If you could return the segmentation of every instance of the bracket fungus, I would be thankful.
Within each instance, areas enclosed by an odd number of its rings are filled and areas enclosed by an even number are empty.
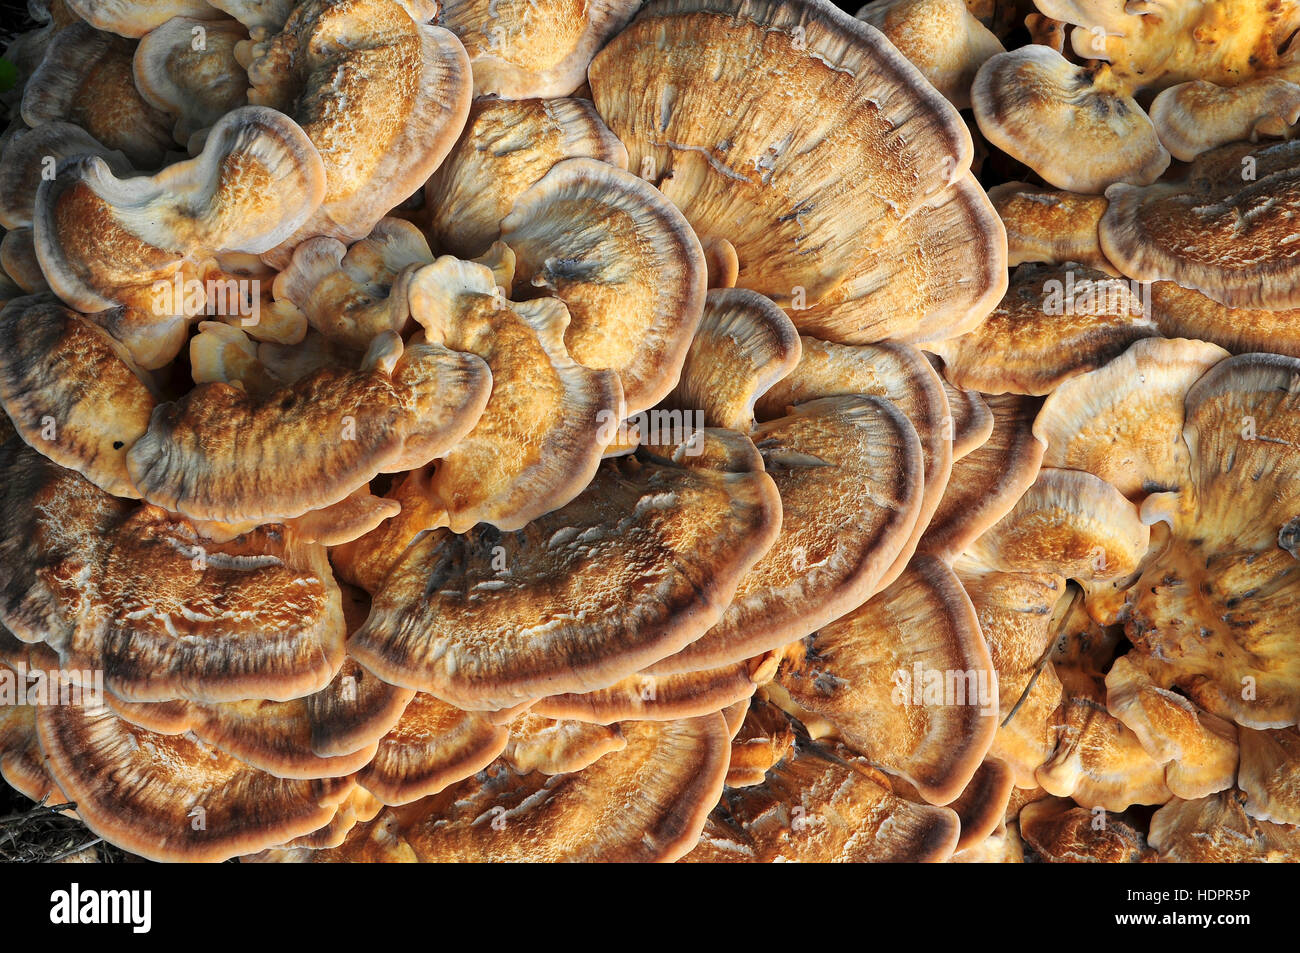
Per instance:
[[[1170,166],[1170,156],[1145,112],[1110,74],[1108,66],[1078,67],[1050,48],[1034,44],[987,59],[975,79],[972,94],[973,106],[979,127],[991,143],[1020,160],[1056,187],[1082,193],[1100,193],[1117,181],[1149,186]]]
[[[0,98],[0,452],[0,778],[29,798],[48,799],[109,843],[149,860],[292,862],[1172,862],[1300,859],[1300,228],[1300,0],[874,0],[854,15],[820,0],[32,0],[33,28],[5,49],[15,78]]]
[[[246,48],[243,60],[250,82],[249,103],[280,109],[296,120],[322,156],[325,188],[320,205],[306,222],[299,222],[280,237],[287,243],[271,256],[281,263],[299,240],[322,235],[349,241],[364,237],[391,209],[420,188],[452,148],[468,114],[471,93],[470,66],[464,49],[450,32],[418,20],[397,0],[360,0],[350,3],[314,0],[296,5],[281,31]]]
[[[904,336],[922,324],[936,338],[944,328],[965,329],[980,320],[1002,291],[1003,235],[985,195],[968,174],[974,146],[956,110],[873,28],[842,13],[825,0],[774,0],[736,5],[725,0],[655,0],[593,59],[588,75],[596,110],[628,148],[629,168],[658,184],[706,244],[724,238],[734,247],[740,265],[736,284],[765,294],[790,311],[800,330],[831,340],[857,342]],[[925,280],[943,273],[949,281]]]
[[[1105,256],[1126,276],[1143,281],[1171,280],[1232,308],[1286,309],[1300,306],[1300,283],[1295,279],[1300,265],[1300,243],[1295,242],[1295,209],[1300,197],[1300,142],[1291,141],[1270,145],[1234,144],[1206,153],[1196,159],[1182,181],[1158,183],[1144,187],[1117,184],[1106,191],[1110,204],[1098,227]]]
[[[66,159],[53,180],[43,181],[37,193],[34,220],[37,255],[52,289],[67,303],[85,312],[99,312],[124,304],[159,317],[203,308],[202,283],[196,305],[189,306],[189,285],[195,265],[222,251],[259,253],[275,246],[306,220],[320,203],[325,187],[322,159],[301,128],[284,115],[263,107],[251,106],[229,112],[212,128],[198,157],[171,165],[155,175],[118,179],[104,159],[94,156]]]

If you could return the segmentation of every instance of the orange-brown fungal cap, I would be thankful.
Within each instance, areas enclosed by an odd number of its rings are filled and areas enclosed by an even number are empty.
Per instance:
[[[61,578],[56,593],[62,611],[75,625],[66,645],[56,645],[67,668],[102,670],[107,688],[127,701],[162,701],[177,698],[213,703],[258,698],[284,701],[322,690],[334,677],[343,661],[344,626],[340,596],[322,547],[297,543],[273,525],[220,545],[202,539],[189,524],[172,518],[155,506],[140,508],[110,533],[89,567],[89,581]]]
[[[782,527],[774,545],[741,581],[731,604],[713,629],[683,649],[649,668],[655,674],[700,670],[749,658],[802,637],[857,606],[875,593],[912,537],[922,500],[921,449],[914,428],[892,404],[878,397],[838,396],[797,404],[790,415],[759,425],[752,436],[781,495]]]
[[[1159,512],[1149,514],[1157,495],[1143,503],[1144,518],[1170,521],[1172,540],[1130,591],[1127,635],[1137,651],[1135,659],[1159,687],[1178,687],[1203,709],[1244,726],[1259,729],[1288,727],[1300,720],[1300,693],[1296,689],[1300,658],[1291,634],[1300,598],[1295,568],[1300,489],[1296,475],[1300,462],[1300,361],[1276,355],[1248,354],[1222,360],[1188,390],[1183,436],[1191,458],[1189,485],[1178,494],[1161,494]]]
[[[23,89],[21,112],[24,123],[34,128],[47,123],[61,121],[78,125],[108,149],[121,151],[137,168],[150,169],[161,165],[173,144],[169,116],[147,103],[135,87],[132,69],[134,42],[96,30],[85,22],[74,23],[53,36],[45,55]]]
[[[1032,432],[1034,418],[1040,407],[1039,400],[1015,395],[986,396],[980,401],[992,414],[992,432],[985,441],[955,462],[943,496],[918,547],[919,551],[931,553],[950,562],[991,526],[1006,515],[1037,477],[1045,446]]]
[[[98,29],[112,32],[124,37],[140,37],[177,17],[189,17],[211,20],[220,16],[220,12],[204,0],[63,0],[68,9]]]
[[[801,739],[769,772],[763,784],[726,790],[697,847],[684,859],[694,862],[943,862],[951,856],[959,837],[959,820],[951,809],[915,803],[893,794],[884,775],[842,755],[848,752],[805,739]]]
[[[989,197],[1006,229],[1008,244],[1008,265],[1013,266],[1026,262],[1057,264],[1076,262],[1111,275],[1119,274],[1101,252],[1098,225],[1108,206],[1105,196],[1080,194],[1017,182],[1007,182],[989,189]]]
[[[1142,746],[1157,762],[1165,765],[1165,781],[1173,795],[1185,799],[1195,799],[1232,787],[1237,778],[1238,754],[1238,732],[1235,725],[1201,710],[1185,697],[1157,686],[1126,654],[1115,660],[1105,678],[1107,707],[1109,712],[1135,733]]]
[[[40,738],[53,778],[77,806],[78,815],[94,832],[129,851],[155,861],[220,861],[236,855],[261,850],[316,830],[328,823],[355,784],[351,779],[291,780],[276,778],[187,736],[158,735],[128,724],[107,709],[60,705],[40,707],[37,718]]]
[[[1063,381],[1104,365],[1136,340],[1160,333],[1147,311],[1141,290],[1125,281],[1079,265],[1049,266],[1026,264],[1015,268],[1008,293],[981,327],[964,335],[925,346],[944,360],[944,375],[956,386],[989,394],[1015,393],[1039,396],[1052,393]]]
[[[566,774],[584,769],[608,754],[623,750],[627,742],[618,726],[610,727],[569,720],[557,720],[534,713],[535,708],[510,722],[508,742],[502,754],[502,760],[520,775],[536,771],[549,775]]]
[[[793,405],[824,397],[858,394],[884,397],[905,415],[916,431],[922,447],[923,493],[921,507],[912,535],[881,584],[891,582],[903,568],[940,503],[950,477],[955,437],[960,425],[955,421],[941,380],[920,352],[906,344],[841,345],[804,337],[802,355],[797,366],[760,397],[756,408],[759,418],[765,421],[784,416]]]
[[[677,385],[665,401],[665,407],[702,413],[704,426],[724,427],[746,433],[753,428],[756,402],[800,363],[802,343],[792,322],[772,301],[750,290],[729,288],[708,291],[703,316],[689,350]]]
[[[1234,789],[1194,800],[1173,799],[1152,816],[1149,839],[1162,862],[1205,863],[1276,862],[1293,863],[1300,861],[1300,834],[1294,826],[1256,820],[1244,811],[1249,795]]]
[[[880,30],[909,61],[959,110],[970,107],[970,91],[977,69],[991,56],[1004,52],[1002,44],[994,34],[972,14],[963,0],[878,0],[863,7],[856,16]]]
[[[463,46],[449,31],[416,19],[399,0],[356,0],[346,3],[310,0],[297,5],[279,34],[252,45],[245,55],[250,85],[249,102],[278,109],[292,116],[321,153],[326,183],[322,203],[307,222],[299,222],[280,237],[289,240],[269,255],[277,265],[286,260],[294,245],[308,237],[323,235],[348,242],[364,237],[391,209],[420,189],[454,145],[467,116],[471,97],[470,65]]]
[[[369,824],[358,825],[339,849],[314,852],[308,859],[319,862],[405,861],[438,862],[675,861],[693,847],[721,791],[727,763],[728,742],[724,718],[717,713],[699,718],[668,722],[632,722],[622,727],[626,746],[603,756],[581,771],[552,776],[536,771],[521,775],[502,761],[433,797],[404,808],[384,810]],[[293,854],[279,859],[301,859]]]
[[[800,329],[826,339],[854,342],[900,336],[915,325],[956,326],[979,320],[1001,293],[1003,235],[982,191],[966,178],[974,147],[955,110],[875,28],[843,14],[824,0],[766,0],[737,8],[724,0],[661,0],[651,3],[596,56],[588,73],[594,102],[603,119],[628,148],[630,169],[659,184],[707,245],[722,238],[733,244],[739,259],[738,285],[765,294],[787,309]],[[863,329],[866,314],[891,315],[900,314]],[[816,114],[819,122],[808,124],[797,117]],[[810,310],[828,298],[825,314]]]
[[[504,750],[508,735],[506,728],[492,724],[479,713],[466,712],[426,694],[417,693],[396,724],[380,742],[375,758],[357,774],[357,782],[386,804],[404,804],[433,794],[484,769]]]
[[[59,465],[76,470],[98,486],[118,496],[137,498],[141,496],[128,472],[127,453],[147,429],[157,400],[122,348],[104,332],[48,295],[16,299],[0,311],[0,332],[11,344],[0,353],[0,403],[26,442]]]
[[[928,802],[943,805],[955,799],[972,779],[995,735],[998,710],[997,678],[972,604],[954,573],[936,558],[918,555],[894,583],[854,611],[826,625],[805,640],[790,664],[781,666],[777,680],[800,706],[831,722],[842,741],[887,772],[899,774]]]
[[[1019,828],[1026,844],[1048,863],[1146,863],[1155,861],[1154,852],[1147,844],[1141,832],[1118,818],[1076,806],[1066,799],[1053,798],[1028,805],[1020,812]]]
[[[226,114],[212,129],[199,156],[170,166],[153,176],[117,179],[104,159],[94,156],[65,159],[54,179],[40,184],[34,214],[37,253],[50,286],[63,300],[82,311],[98,312],[126,303],[161,318],[202,309],[205,295],[192,293],[188,285],[196,262],[223,250],[262,252],[279,242],[308,217],[322,199],[324,176],[320,157],[301,129],[288,118],[265,107],[244,107]]]
[[[329,366],[259,399],[225,383],[202,384],[179,400],[157,406],[147,432],[128,453],[129,473],[145,499],[199,520],[260,523],[295,517],[340,502],[379,473],[416,468],[449,451],[474,427],[489,397],[490,373],[480,358],[424,342],[405,347],[394,331],[375,339],[359,370]]]
[[[1043,466],[1086,471],[1106,481],[1132,500],[1147,494],[1184,487],[1190,479],[1190,457],[1182,436],[1185,396],[1189,386],[1228,354],[1221,347],[1201,341],[1152,339],[1139,341],[1106,366],[1063,383],[1045,402],[1034,424],[1034,434],[1048,446],[1043,458]]]
[[[627,149],[605,126],[589,100],[564,98],[511,100],[479,99],[471,106],[469,118],[457,144],[426,185],[424,198],[431,210],[430,234],[440,251],[467,258],[481,254],[500,237],[501,221],[508,215],[516,199],[543,177],[559,160],[584,156],[627,169]]]
[[[669,720],[706,714],[748,699],[758,686],[753,677],[763,663],[761,658],[738,662],[712,669],[659,675],[640,673],[627,676],[606,687],[591,692],[562,694],[541,699],[531,710],[537,714],[605,725],[626,720]]]
[[[473,69],[475,97],[497,96],[507,100],[566,97],[583,85],[590,60],[611,36],[618,32],[636,12],[638,0],[587,0],[580,4],[567,0],[442,0],[436,22],[455,33],[466,46]]]
[[[653,186],[616,166],[589,157],[562,160],[516,200],[509,215],[501,223],[501,240],[517,255],[513,297],[528,297],[543,289],[563,301],[572,317],[563,340],[574,360],[590,368],[615,370],[623,384],[626,417],[656,404],[675,386],[704,309],[707,270],[701,245],[682,213]]]
[[[981,131],[991,143],[1031,168],[1053,186],[1075,192],[1097,194],[1118,181],[1147,186],[1158,179],[1170,164],[1170,154],[1161,143],[1149,117],[1102,63],[1079,67],[1048,46],[1032,44],[988,59],[976,76],[972,92],[973,109]]]
[[[705,431],[705,441],[727,457],[723,468],[640,455],[605,462],[590,486],[570,504],[532,521],[520,531],[505,534],[487,525],[458,536],[439,529],[422,537],[407,549],[375,596],[370,619],[351,640],[350,652],[385,680],[418,688],[469,709],[507,708],[527,699],[602,688],[699,638],[722,613],[744,575],[771,545],[781,518],[777,490],[749,440],[730,431]]]
[[[232,20],[213,20],[208,22],[190,17],[175,17],[147,34],[136,47],[133,59],[133,74],[136,87],[150,105],[175,119],[172,136],[179,144],[187,144],[192,135],[213,125],[226,113],[247,103],[248,77],[235,55],[236,45],[247,38],[245,27]]]
[[[56,172],[58,161],[76,155],[100,155],[116,175],[127,175],[130,170],[130,162],[122,152],[106,147],[80,126],[65,121],[49,121],[30,129],[20,129],[4,142],[0,160],[0,225],[9,230],[32,226],[35,196],[41,182]]]
[[[1208,152],[1196,158],[1184,179],[1140,187],[1120,184],[1106,190],[1110,204],[1098,227],[1104,254],[1124,275],[1143,281],[1171,280],[1201,292],[1228,308],[1285,309],[1300,307],[1300,243],[1293,242],[1295,210],[1300,201],[1300,142],[1290,141],[1270,145],[1234,144]]]

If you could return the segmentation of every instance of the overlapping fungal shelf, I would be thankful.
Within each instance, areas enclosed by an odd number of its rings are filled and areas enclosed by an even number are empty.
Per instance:
[[[27,798],[62,805],[111,845],[159,861],[1163,862],[1300,860],[1300,143],[1300,2],[876,0],[853,16],[822,0],[113,0],[32,0],[37,27],[12,41],[0,184],[0,775]]]

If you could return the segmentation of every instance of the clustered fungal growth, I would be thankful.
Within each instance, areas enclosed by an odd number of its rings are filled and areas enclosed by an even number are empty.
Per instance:
[[[105,841],[153,861],[760,861],[1099,862],[1300,860],[1300,141],[1300,0],[1052,0],[996,5],[963,0],[875,0],[854,16],[814,0],[31,0],[37,27],[12,42],[0,181],[0,775],[26,797],[65,808]]]

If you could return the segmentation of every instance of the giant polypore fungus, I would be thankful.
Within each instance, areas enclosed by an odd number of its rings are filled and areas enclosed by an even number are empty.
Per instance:
[[[1293,860],[1300,856],[1300,250],[1300,2],[1034,0],[876,0],[854,16],[813,0],[32,0],[37,26],[5,50],[14,72],[0,159],[0,777],[26,796],[65,807],[102,839],[149,860],[328,862],[777,861],[1101,862]]]

